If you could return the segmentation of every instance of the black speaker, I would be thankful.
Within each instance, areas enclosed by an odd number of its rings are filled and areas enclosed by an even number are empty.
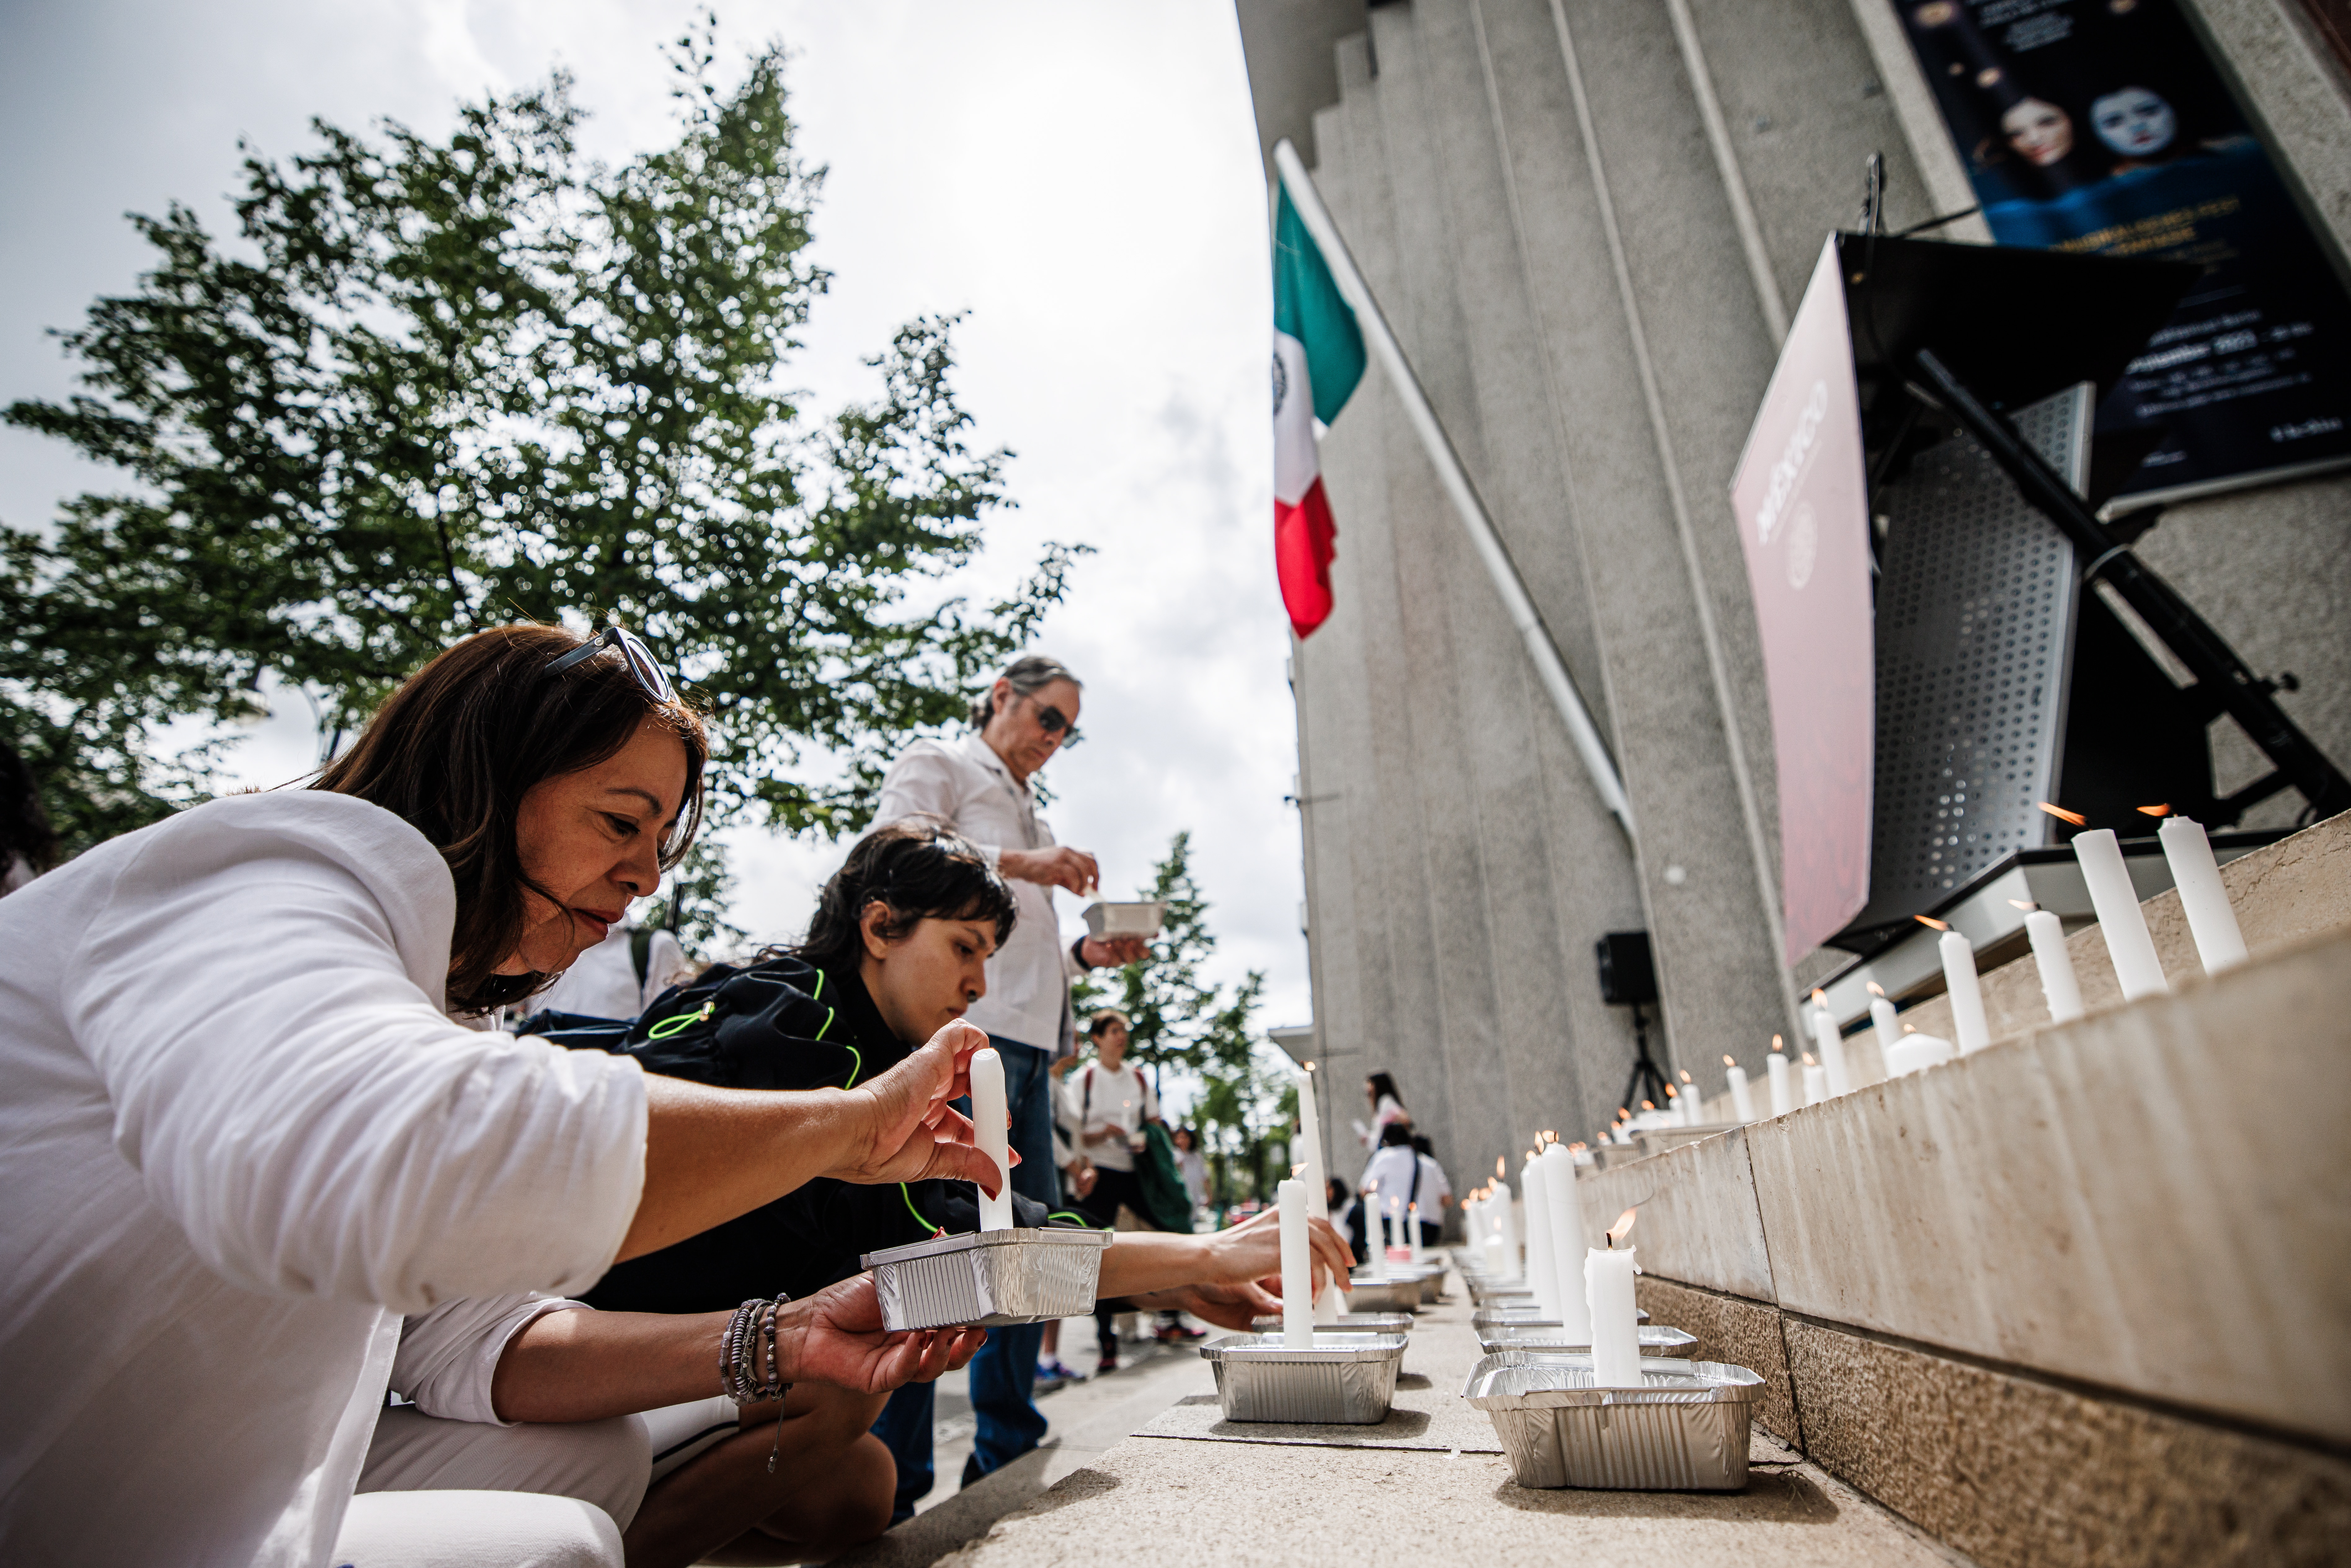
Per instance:
[[[1649,937],[1646,931],[1607,933],[1595,946],[1600,991],[1605,1004],[1629,1006],[1655,1004],[1658,998]]]

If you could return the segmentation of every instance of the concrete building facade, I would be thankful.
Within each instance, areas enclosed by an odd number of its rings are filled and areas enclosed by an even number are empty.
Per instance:
[[[1293,650],[1311,972],[1326,1126],[1347,1127],[1365,1072],[1388,1070],[1461,1188],[1546,1129],[1588,1139],[1622,1103],[1634,1051],[1631,1010],[1601,1001],[1593,947],[1607,931],[1649,931],[1662,994],[1652,1051],[1714,1095],[1729,1055],[1758,1074],[1773,1032],[1793,1032],[1795,999],[1842,956],[1782,962],[1771,719],[1728,486],[1789,320],[1828,232],[1855,225],[1866,156],[1884,155],[1891,229],[1972,205],[1964,171],[1886,0],[1238,0],[1260,141],[1294,141],[1478,486],[1564,660],[1616,758],[1640,830],[1631,843],[1601,805],[1396,398],[1375,367],[1322,442],[1322,466],[1339,530],[1333,618]],[[2338,476],[2176,505],[2137,548],[2262,672],[2300,677],[2280,702],[2339,766],[2351,761],[2351,477]],[[2298,0],[2184,0],[2340,263],[2351,247],[2351,83]],[[2223,791],[2266,769],[2224,719],[2213,735]],[[2283,795],[2245,823],[2282,826],[2302,803]],[[1942,232],[1983,242],[1980,219]]]

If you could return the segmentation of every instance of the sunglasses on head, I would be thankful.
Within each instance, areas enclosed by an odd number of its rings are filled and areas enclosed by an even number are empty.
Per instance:
[[[555,676],[609,649],[618,651],[639,686],[658,703],[667,704],[674,700],[672,684],[648,647],[634,634],[616,625],[608,625],[571,650],[560,654],[543,668],[542,678]]]

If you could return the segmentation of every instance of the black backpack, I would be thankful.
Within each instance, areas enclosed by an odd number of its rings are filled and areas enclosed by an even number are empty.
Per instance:
[[[800,959],[783,955],[744,967],[718,965],[664,993],[632,1023],[543,1010],[515,1028],[571,1049],[591,1049],[634,1057],[646,1071],[723,1087],[796,1090],[852,1086],[902,1061],[908,1051],[894,1040],[852,1041],[831,977]],[[969,1183],[937,1181],[867,1187],[820,1177],[780,1199],[659,1251],[617,1264],[582,1299],[602,1310],[680,1312],[728,1311],[745,1300],[784,1291],[797,1297],[860,1272],[859,1254],[978,1228],[977,1191]],[[1015,1193],[1015,1223],[1040,1228],[1050,1222],[1045,1207]]]

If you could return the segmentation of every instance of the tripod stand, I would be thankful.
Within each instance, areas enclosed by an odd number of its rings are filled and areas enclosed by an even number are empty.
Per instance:
[[[1641,1003],[1633,1003],[1632,1017],[1635,1032],[1636,1058],[1629,1076],[1622,1105],[1628,1113],[1645,1099],[1662,1110],[1667,1098],[1666,1076],[1649,1053],[1646,1019]],[[1642,1092],[1645,1084],[1649,1092]]]

